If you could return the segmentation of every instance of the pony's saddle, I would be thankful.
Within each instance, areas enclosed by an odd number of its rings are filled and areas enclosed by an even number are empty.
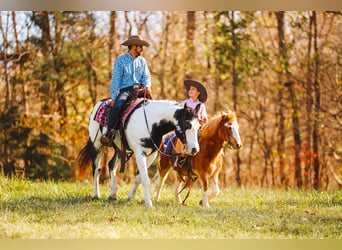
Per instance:
[[[177,171],[182,181],[185,182],[184,177],[192,178],[191,179],[192,181],[196,180],[197,176],[192,170],[191,161],[190,157],[187,156],[182,153],[178,153],[180,152],[180,145],[184,145],[180,142],[180,140],[176,135],[175,133],[170,133],[164,140],[162,146],[161,144],[161,149],[163,153],[169,156],[171,156],[171,158],[173,169]]]

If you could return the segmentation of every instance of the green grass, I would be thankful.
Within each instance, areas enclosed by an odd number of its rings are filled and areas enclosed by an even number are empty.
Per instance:
[[[93,191],[92,184],[84,182],[71,183],[65,182],[34,182],[17,179],[10,179],[0,176],[0,238],[42,238],[47,239],[54,238],[72,238],[81,239],[85,238],[158,239],[271,239],[342,239],[342,191],[328,192],[262,189],[223,189],[221,194],[211,202],[211,209],[204,209],[198,205],[202,193],[198,188],[193,188],[185,206],[176,204],[173,198],[173,191],[171,187],[165,186],[162,193],[162,199],[158,202],[154,202],[154,209],[148,209],[144,207],[142,186],[139,187],[135,201],[127,202],[127,196],[131,185],[120,185],[117,201],[106,201],[110,191],[108,184],[101,186],[102,199],[94,201],[91,197]]]

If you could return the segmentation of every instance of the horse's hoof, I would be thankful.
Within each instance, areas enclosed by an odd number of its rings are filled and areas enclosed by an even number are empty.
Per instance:
[[[145,202],[145,207],[148,208],[153,208],[153,205],[151,201],[149,202]]]
[[[202,200],[200,200],[199,205],[202,206],[203,206],[203,204]]]
[[[92,199],[93,200],[99,200],[101,198],[97,196],[93,196]]]
[[[116,197],[109,196],[108,199],[110,201],[116,201],[117,200]]]

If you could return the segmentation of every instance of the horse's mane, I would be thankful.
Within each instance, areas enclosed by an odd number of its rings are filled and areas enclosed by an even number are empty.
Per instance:
[[[221,112],[212,117],[206,124],[204,124],[200,132],[200,138],[203,139],[207,139],[211,138],[216,134],[218,130],[222,120],[226,118],[231,121],[235,120],[236,119],[236,115],[235,112],[229,111],[227,112]]]

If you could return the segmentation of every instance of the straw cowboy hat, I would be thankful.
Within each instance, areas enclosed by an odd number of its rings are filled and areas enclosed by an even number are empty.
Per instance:
[[[149,43],[147,41],[143,40],[142,36],[140,35],[131,35],[133,36],[129,36],[129,38],[127,40],[122,43],[121,44],[121,45],[128,46],[135,45],[139,45],[149,47]]]
[[[199,90],[200,94],[198,98],[202,103],[206,102],[207,98],[207,92],[205,87],[199,82],[195,80],[186,80],[185,79],[184,84],[188,92],[190,88],[190,86],[194,86],[195,87]]]

